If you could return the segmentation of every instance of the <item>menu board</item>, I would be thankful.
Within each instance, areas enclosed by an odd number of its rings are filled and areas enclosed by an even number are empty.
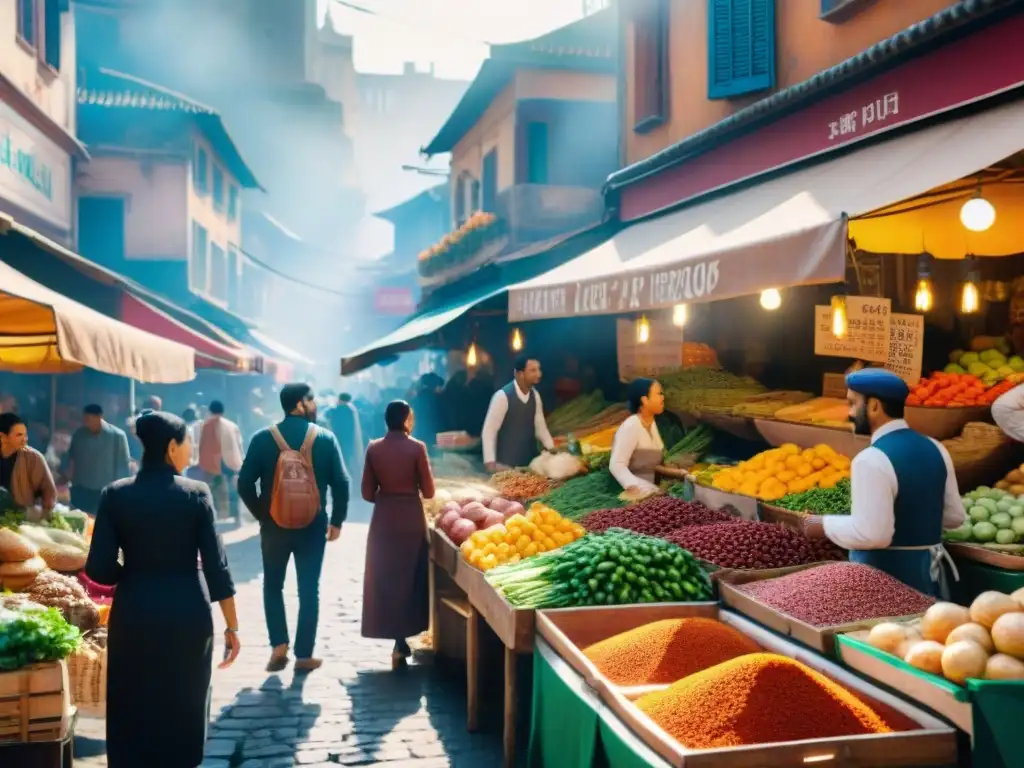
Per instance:
[[[923,344],[924,338],[924,316],[915,314],[891,313],[889,351],[885,367],[900,376],[911,386],[915,386],[922,374]]]
[[[860,296],[848,296],[846,302],[848,331],[844,339],[836,339],[832,332],[832,309],[828,306],[815,306],[815,354],[886,363],[889,357],[891,318],[891,299]]]
[[[650,333],[648,342],[641,344],[637,342],[637,321],[622,319],[617,320],[617,350],[619,377],[622,382],[628,382],[639,377],[655,377],[664,372],[681,368],[683,360],[683,329],[672,324],[671,318],[660,315],[649,318]]]

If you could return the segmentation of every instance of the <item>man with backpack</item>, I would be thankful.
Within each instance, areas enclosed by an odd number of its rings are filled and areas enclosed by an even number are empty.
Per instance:
[[[285,414],[284,420],[254,435],[238,477],[238,495],[261,525],[261,545],[264,573],[264,608],[272,650],[267,672],[279,672],[288,665],[289,638],[284,606],[283,589],[289,560],[294,556],[299,598],[299,615],[294,647],[296,671],[310,671],[319,668],[322,662],[313,657],[319,610],[319,583],[326,542],[338,540],[346,516],[349,498],[349,483],[338,442],[330,432],[316,425],[317,410],[313,389],[303,382],[284,385],[280,393],[280,401]],[[326,511],[328,487],[331,493],[332,511],[329,519]]]

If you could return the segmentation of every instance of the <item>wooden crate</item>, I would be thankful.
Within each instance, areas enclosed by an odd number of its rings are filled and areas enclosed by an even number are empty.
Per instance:
[[[1005,551],[969,543],[945,542],[944,546],[948,549],[951,555],[968,559],[1008,571],[1024,571],[1024,556],[1010,553],[1021,550],[1021,545],[1005,545],[1009,551]]]
[[[817,563],[787,568],[752,571],[735,570],[718,576],[720,598],[725,605],[778,633],[796,640],[819,652],[830,656],[835,654],[835,638],[837,634],[866,629],[885,621],[909,621],[921,616],[881,617],[825,627],[818,627],[783,613],[751,597],[736,587],[743,584],[780,577],[794,572],[827,564]]]
[[[0,673],[0,742],[35,742],[58,741],[64,739],[68,731],[72,712],[68,671],[64,661],[39,664],[9,672]]]
[[[538,611],[536,618],[537,633],[594,688],[598,689],[601,684],[612,685],[581,650],[608,638],[646,624],[662,620],[693,617],[718,618],[719,606],[714,602],[692,602],[570,608]]]
[[[811,513],[804,511],[794,511],[762,502],[759,506],[759,519],[763,522],[779,524],[792,529],[798,532],[802,532],[804,519]]]
[[[677,604],[653,606],[625,606],[595,609],[568,609],[538,612],[537,630],[563,659],[581,673],[615,715],[666,761],[679,768],[781,768],[813,763],[835,768],[876,768],[880,766],[928,766],[956,764],[957,754],[956,732],[951,727],[824,659],[732,612],[720,611],[717,617],[753,640],[765,650],[793,658],[819,671],[856,694],[870,706],[882,705],[899,711],[920,726],[918,730],[875,735],[814,739],[804,741],[699,750],[689,749],[678,743],[633,704],[636,698],[668,686],[626,688],[613,685],[583,656],[578,644],[587,644],[656,620],[684,615],[714,615],[714,605]]]

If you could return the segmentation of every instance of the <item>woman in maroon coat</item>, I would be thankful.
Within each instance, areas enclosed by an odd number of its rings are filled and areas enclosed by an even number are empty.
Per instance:
[[[429,599],[427,573],[429,556],[426,532],[426,523],[421,498],[432,499],[435,487],[424,444],[410,437],[414,422],[413,411],[406,401],[393,401],[386,407],[385,420],[388,431],[385,437],[371,442],[367,450],[362,481],[362,498],[375,505],[368,536],[363,595],[362,634],[366,638],[395,640],[392,668],[403,666],[411,653],[406,639],[424,632],[429,626]]]

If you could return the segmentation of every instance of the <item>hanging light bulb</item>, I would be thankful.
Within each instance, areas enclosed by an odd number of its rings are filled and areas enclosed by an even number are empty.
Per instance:
[[[467,367],[471,368],[476,366],[478,361],[476,344],[474,342],[469,345],[466,357],[466,363]]]
[[[768,311],[773,311],[778,309],[781,305],[781,294],[779,290],[775,288],[763,290],[760,296],[760,304],[762,308]]]
[[[963,314],[972,314],[977,312],[979,308],[980,302],[979,290],[975,283],[969,280],[964,283],[962,290],[960,309]]]
[[[915,292],[914,301],[915,310],[922,313],[930,312],[933,307],[933,293],[930,278],[919,278]]]
[[[522,350],[523,346],[523,338],[520,330],[516,328],[513,333],[511,343],[511,347],[513,351],[518,352]]]
[[[973,232],[984,232],[992,227],[996,218],[996,212],[993,205],[982,197],[981,185],[979,179],[979,185],[973,197],[964,203],[960,211],[960,219],[964,227]]]
[[[673,309],[673,316],[672,321],[675,326],[680,328],[684,327],[688,319],[688,308],[686,304],[676,304]]]
[[[833,336],[837,339],[842,340],[847,336],[848,330],[848,323],[846,301],[845,297],[841,296],[834,296],[831,300],[831,328]]]
[[[979,275],[975,267],[973,255],[968,254],[966,258],[968,265],[967,277],[962,287],[960,306],[961,313],[966,314],[973,314],[979,311],[980,307],[980,294],[978,286],[980,281]]]
[[[934,295],[932,283],[930,276],[929,260],[929,256],[923,253],[919,258],[918,265],[918,282],[915,290],[914,301],[915,310],[922,313],[927,313],[933,308],[934,302]]]
[[[637,322],[636,330],[637,334],[637,344],[647,344],[650,338],[650,325],[645,315],[641,317]]]

